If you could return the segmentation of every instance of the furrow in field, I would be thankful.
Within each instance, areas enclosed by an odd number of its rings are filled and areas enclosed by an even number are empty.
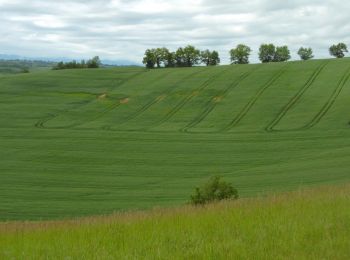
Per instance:
[[[67,129],[75,127],[97,119],[101,116],[114,109],[120,105],[120,102],[116,103],[113,104],[102,111],[92,116],[91,119],[85,120],[82,122],[77,123],[73,123],[69,125],[60,127],[61,126],[55,127],[46,127],[45,124],[49,121],[53,120],[59,116],[63,114],[65,114],[76,109],[81,109],[97,100],[95,99],[90,99],[92,100],[85,101],[80,104],[69,109],[68,109],[56,114],[51,114],[50,116],[40,120],[35,124],[35,127],[39,128],[56,129]],[[125,79],[120,81],[120,83],[117,87],[113,87],[112,90],[116,90],[114,89],[122,86],[132,79],[141,75],[148,71],[142,71],[138,72]]]
[[[153,80],[156,82],[159,81],[167,77],[172,71],[170,70],[168,70],[168,72],[163,74]],[[101,128],[101,129],[106,130],[110,130],[112,126],[113,125],[108,124],[110,125],[105,125],[102,127]],[[112,111],[111,109],[110,111]],[[105,114],[107,114],[106,112]]]
[[[255,104],[257,101],[269,87],[275,83],[285,72],[287,66],[285,66],[277,73],[265,84],[263,86],[253,97],[246,105],[241,111],[226,127],[221,130],[221,132],[228,131],[237,125],[238,125],[241,120],[247,115],[250,110]]]
[[[179,83],[183,82],[204,71],[206,70],[204,68],[203,70],[199,70],[186,76],[187,77],[182,78],[169,87],[165,89],[162,93],[162,95],[158,96],[147,103],[134,113],[128,117],[122,122],[118,125],[123,125],[136,118],[145,112],[154,105],[161,101],[174,90]]]
[[[93,100],[89,100],[81,102],[75,106],[72,107],[68,109],[61,111],[60,112],[55,114],[53,113],[48,114],[48,116],[36,122],[34,126],[37,128],[39,128],[46,129],[44,128],[51,129],[58,129],[67,128],[65,127],[46,127],[45,124],[46,123],[49,121],[53,120],[57,117],[72,110],[74,110],[87,105],[94,101],[94,98]]]
[[[313,84],[317,78],[330,61],[326,61],[318,67],[314,73],[313,73],[309,79],[296,94],[285,106],[275,118],[265,129],[268,133],[269,132],[275,131],[275,127],[282,119],[288,112],[300,99],[303,95]]]
[[[321,109],[310,122],[300,129],[300,130],[309,129],[315,126],[327,113],[333,105],[338,97],[342,91],[344,86],[345,86],[348,81],[350,77],[350,68],[349,68],[342,77],[337,85],[337,86],[333,92],[328,100]]]
[[[199,87],[192,92],[192,93],[188,95],[184,98],[170,111],[158,122],[148,129],[153,128],[159,126],[171,119],[176,113],[180,110],[189,102],[196,96],[213,82],[215,82],[216,79],[229,70],[231,68],[228,68],[216,74],[211,77],[206,81]]]
[[[182,129],[179,131],[184,132],[189,132],[189,130],[197,125],[201,122],[214,110],[218,103],[218,100],[215,98],[210,99],[205,106],[205,108],[199,115]],[[253,73],[258,67],[256,67],[250,71],[243,74],[236,80],[231,84],[220,92],[218,95],[221,99],[225,98],[227,94],[235,88],[245,79]]]

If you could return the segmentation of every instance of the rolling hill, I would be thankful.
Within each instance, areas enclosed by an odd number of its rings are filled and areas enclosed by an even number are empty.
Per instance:
[[[0,220],[49,219],[110,213],[117,210],[139,209],[184,204],[194,188],[212,175],[219,175],[234,183],[243,198],[271,191],[287,191],[301,186],[345,182],[350,180],[350,133],[349,129],[350,59],[280,63],[150,70],[136,67],[88,70],[45,71],[35,73],[0,76],[0,198]]]

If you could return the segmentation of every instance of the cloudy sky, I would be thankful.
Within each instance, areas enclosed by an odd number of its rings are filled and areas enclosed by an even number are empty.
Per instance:
[[[350,5],[347,1],[335,0],[182,0],[64,0],[57,1],[41,0],[0,0],[0,54],[14,54],[32,57],[53,57],[86,58],[97,54],[104,59],[126,59],[139,63],[146,48],[165,46],[172,49],[189,44],[195,45],[201,49],[215,49],[220,52],[223,63],[229,63],[228,50],[239,43],[249,44],[255,51],[252,56],[253,61],[257,60],[257,50],[260,44],[271,42],[277,45],[289,45],[295,59],[295,53],[300,46],[312,46],[317,58],[328,57],[327,49],[330,45],[341,41],[350,44]]]

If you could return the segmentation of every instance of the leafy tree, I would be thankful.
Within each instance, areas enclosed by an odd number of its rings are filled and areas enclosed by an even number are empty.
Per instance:
[[[208,50],[202,51],[201,52],[201,61],[207,66],[211,65],[210,64],[211,57],[211,53],[210,50],[206,49]]]
[[[191,45],[189,45],[184,48],[179,48],[176,52],[175,57],[177,65],[177,66],[182,67],[191,67],[199,63],[200,59],[200,51],[193,46]]]
[[[198,64],[200,60],[200,51],[193,46],[191,45],[189,45],[184,48],[185,60],[186,64],[188,67],[192,67],[194,65]]]
[[[179,67],[184,67],[186,66],[184,50],[181,46],[180,48],[177,49],[175,53],[175,58],[176,66]]]
[[[298,54],[302,60],[309,60],[313,58],[314,57],[313,54],[313,50],[310,48],[299,47],[301,48],[298,50]]]
[[[273,44],[262,44],[259,49],[259,58],[262,63],[266,63],[274,61],[275,58],[276,48]]]
[[[201,187],[196,188],[194,193],[191,197],[191,203],[195,205],[201,205],[212,202],[217,201],[228,199],[237,199],[238,197],[238,192],[231,184],[224,181],[222,181],[220,177],[216,176],[217,177],[212,177],[208,182]]]
[[[53,70],[71,69],[90,68],[98,68],[101,66],[101,62],[98,56],[96,56],[86,62],[83,59],[80,63],[74,60],[73,61],[64,63],[65,62],[58,62],[53,68]]]
[[[249,62],[249,57],[251,52],[251,48],[243,44],[240,44],[236,46],[236,48],[230,50],[231,62],[233,64],[248,64]]]
[[[168,68],[175,67],[176,63],[175,57],[175,53],[174,52],[170,52],[168,49],[164,54],[164,66]]]
[[[153,50],[154,52],[155,59],[157,67],[158,68],[160,68],[162,63],[166,63],[165,62],[167,55],[168,52],[169,54],[169,50],[167,48],[163,47],[164,48],[158,48]]]
[[[336,57],[337,58],[343,58],[345,56],[345,52],[348,52],[347,45],[343,43],[340,43],[336,45],[332,45],[329,49],[329,51],[331,55]]]
[[[273,61],[276,62],[282,62],[287,61],[291,58],[289,48],[288,50],[288,46],[283,46],[279,47],[276,47],[275,52],[275,53]]]
[[[86,62],[88,63],[86,63],[88,68],[99,68],[101,64],[101,62],[99,56],[96,56],[91,59]]]
[[[210,64],[208,65],[213,66],[219,65],[221,61],[220,58],[219,53],[216,51],[212,51],[211,55]]]
[[[61,62],[59,62],[56,64],[57,65],[53,67],[53,70],[59,70],[64,69],[64,64],[61,60]]]
[[[220,62],[219,53],[216,51],[204,50],[206,51],[202,51],[200,57],[201,55],[201,61],[207,66],[215,66],[219,64]]]
[[[152,69],[153,69],[156,63],[156,60],[155,49],[147,49],[145,52],[143,60],[143,64],[145,64],[147,68]]]

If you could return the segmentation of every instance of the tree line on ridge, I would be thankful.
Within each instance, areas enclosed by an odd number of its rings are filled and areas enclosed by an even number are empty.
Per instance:
[[[220,64],[220,60],[219,53],[216,51],[206,50],[202,51],[191,45],[178,48],[174,53],[167,48],[159,48],[147,49],[144,54],[143,63],[148,69],[165,67],[167,68],[178,67],[191,67],[197,65],[203,64],[207,66],[215,66]],[[262,44],[259,49],[259,59],[262,63],[277,62],[284,62],[291,59],[290,51],[288,46],[276,46],[273,44]],[[252,50],[249,46],[242,44],[238,44],[237,46],[229,51],[231,64],[248,64],[250,55]],[[337,58],[341,58],[345,57],[345,52],[349,52],[345,43],[338,43],[340,44],[332,45],[329,49],[329,54]],[[298,54],[302,60],[310,60],[314,57],[312,48],[299,47]]]

